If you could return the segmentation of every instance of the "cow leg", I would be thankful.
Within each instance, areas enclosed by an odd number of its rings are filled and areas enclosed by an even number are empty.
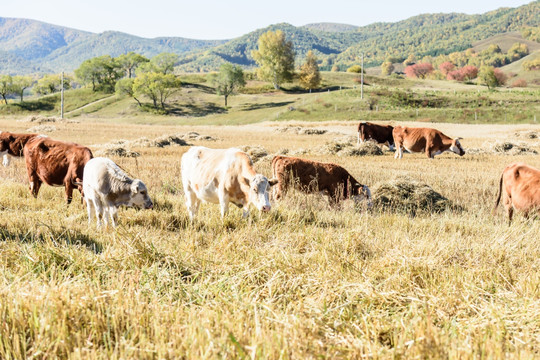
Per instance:
[[[186,188],[185,189],[185,194],[186,206],[188,210],[190,221],[193,222],[194,218],[198,212],[200,202],[195,193],[190,190]]]
[[[225,190],[223,189],[219,189],[218,194],[220,205],[221,214],[222,218],[227,214],[228,210],[229,201],[229,197]]]
[[[113,228],[116,228],[117,224],[117,208],[114,206],[113,205],[109,205],[108,208],[108,213],[110,217]]]
[[[65,180],[64,184],[65,186],[66,200],[68,206],[71,203],[73,194],[74,187],[73,186],[71,183],[71,179],[67,180]]]
[[[95,212],[97,220],[97,226],[99,229],[102,225],[102,221],[104,217],[104,210],[100,200],[95,199],[94,201],[93,199],[94,204]]]
[[[86,201],[87,205],[88,223],[90,225],[92,221],[92,216],[93,211],[95,211],[93,203],[93,200],[87,199]]]
[[[41,180],[39,179],[37,175],[33,174],[34,175],[30,175],[29,180],[30,184],[29,187],[31,192],[35,199],[36,198],[37,198],[39,190],[42,184]]]
[[[357,144],[358,146],[361,142],[360,136],[360,132],[358,132],[357,137]]]
[[[283,179],[279,178],[278,182],[272,189],[272,200],[280,200],[284,192],[283,183]]]
[[[401,159],[403,157],[403,153],[401,144],[397,143],[399,144],[396,144],[396,151],[394,157],[396,159]]]

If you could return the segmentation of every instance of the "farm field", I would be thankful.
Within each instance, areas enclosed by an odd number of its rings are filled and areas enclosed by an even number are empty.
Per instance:
[[[511,156],[488,150],[503,140],[540,152],[540,125],[422,123],[454,137],[463,136],[464,158],[448,153],[429,160],[422,154],[405,154],[403,160],[395,160],[388,150],[381,156],[342,156],[317,152],[318,147],[337,138],[356,136],[356,121],[318,119],[314,122],[284,119],[241,125],[209,125],[214,119],[203,119],[203,125],[176,125],[143,119],[130,124],[126,118],[107,116],[98,112],[55,123],[51,137],[87,145],[97,154],[103,145],[121,139],[132,140],[195,132],[215,140],[188,139],[188,144],[222,148],[247,145],[263,147],[270,155],[287,149],[309,159],[337,162],[374,191],[378,184],[402,175],[426,183],[458,206],[440,214],[426,212],[413,215],[378,206],[368,211],[345,201],[339,208],[331,207],[323,197],[293,192],[264,215],[253,210],[246,220],[239,209],[233,208],[222,222],[217,205],[204,204],[195,223],[191,224],[184,204],[179,159],[189,146],[132,147],[141,157],[110,157],[130,174],[145,181],[155,205],[153,210],[120,209],[118,229],[101,230],[87,223],[86,211],[77,192],[70,207],[65,206],[63,189],[44,186],[36,200],[29,193],[23,159],[15,159],[10,167],[0,169],[0,359],[40,358],[106,359],[113,358],[369,358],[538,358],[540,345],[540,221],[517,216],[509,227],[500,210],[492,215],[500,174],[507,164],[521,160],[540,169],[540,157],[531,153]],[[0,128],[24,133],[32,124],[3,116]],[[327,130],[322,135],[301,135],[284,127]],[[266,158],[254,164],[257,170],[270,178],[270,161]],[[418,122],[391,121],[418,127]]]

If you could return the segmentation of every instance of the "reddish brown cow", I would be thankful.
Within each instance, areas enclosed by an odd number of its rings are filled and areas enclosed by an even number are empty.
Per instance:
[[[10,156],[18,157],[23,156],[23,149],[25,144],[32,138],[44,135],[32,134],[25,134],[6,132],[0,132],[0,153],[3,157],[3,165],[7,167],[10,163]]]
[[[82,193],[82,187],[80,184],[83,178],[83,172],[85,164],[93,157],[91,150],[88,148],[77,144],[54,140],[46,137],[36,137],[29,140],[25,146],[23,151],[25,158],[30,186],[30,190],[34,197],[37,197],[41,184],[45,183],[51,186],[64,186],[66,195],[67,204],[71,203],[73,191],[76,187]]]
[[[514,210],[522,211],[527,218],[531,212],[540,210],[540,170],[522,163],[513,163],[504,169],[500,179],[499,190],[495,206],[493,212],[497,208],[502,197],[502,201],[508,217],[509,223],[511,223]]]
[[[368,140],[373,140],[380,144],[384,144],[389,147],[390,151],[394,149],[394,139],[392,134],[393,126],[387,125],[380,125],[368,122],[361,122],[358,126],[358,144],[362,143]]]
[[[393,135],[396,148],[395,158],[401,159],[403,155],[403,148],[410,152],[425,152],[429,159],[446,151],[454,152],[462,157],[465,153],[459,141],[461,138],[453,139],[445,135],[441,131],[430,128],[414,128],[410,127],[396,126],[393,131]]]
[[[278,181],[273,191],[274,195],[274,199],[280,199],[287,190],[289,186],[293,186],[299,190],[306,193],[312,193],[321,192],[330,197],[331,201],[335,203],[343,199],[352,198],[356,201],[362,199],[366,199],[371,206],[371,193],[369,188],[365,185],[360,184],[348,171],[339,165],[332,163],[325,163],[293,157],[275,156],[272,161],[272,173],[274,178]]]

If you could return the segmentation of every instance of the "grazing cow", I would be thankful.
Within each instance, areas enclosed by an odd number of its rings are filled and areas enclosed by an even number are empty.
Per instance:
[[[113,227],[116,227],[117,219],[117,210],[120,205],[131,206],[135,206],[146,209],[151,209],[153,205],[145,185],[140,179],[132,179],[116,164],[110,159],[101,157],[97,157],[88,161],[84,167],[82,188],[87,206],[88,218],[89,225],[92,220],[92,213],[95,212],[98,227],[101,227],[102,218],[107,226],[109,216]]]
[[[414,128],[410,127],[396,126],[393,131],[393,135],[396,148],[395,158],[401,159],[403,155],[403,148],[410,152],[425,152],[428,158],[433,159],[435,155],[438,155],[446,151],[454,152],[462,157],[465,153],[459,141],[461,138],[452,139],[438,130],[429,128]]]
[[[46,137],[45,135],[31,134],[25,134],[6,132],[0,131],[0,153],[3,157],[3,165],[7,167],[10,163],[11,156],[19,157],[23,155],[23,149],[25,144],[31,139],[37,136]]]
[[[392,134],[393,126],[387,125],[380,125],[368,122],[361,122],[358,126],[358,139],[357,144],[363,143],[368,140],[373,140],[380,144],[385,144],[390,150],[394,150],[394,139]]]
[[[249,204],[252,204],[261,211],[268,212],[271,208],[268,198],[268,188],[276,183],[269,180],[264,176],[255,172],[251,159],[247,154],[236,148],[224,149],[211,149],[200,146],[191,147],[181,158],[181,172],[186,202],[191,222],[197,213],[201,201],[220,204],[222,218],[227,213],[229,204],[231,202],[244,210],[243,214],[245,218],[249,213]]]
[[[24,147],[23,151],[25,159],[30,186],[30,190],[34,197],[37,197],[41,184],[45,183],[51,186],[64,186],[66,195],[67,204],[69,205],[72,199],[73,190],[77,188],[83,195],[81,183],[83,178],[83,172],[84,166],[93,156],[89,148],[73,143],[54,140],[47,137],[41,137],[37,136],[29,140]]]
[[[493,212],[497,209],[502,196],[502,202],[505,208],[509,223],[511,223],[514,210],[522,211],[527,218],[531,212],[540,211],[540,170],[522,163],[514,163],[507,166],[503,171],[500,180],[498,194]]]
[[[347,170],[339,165],[332,163],[324,163],[295,157],[275,156],[271,162],[273,178],[278,180],[277,186],[273,190],[274,199],[280,199],[287,190],[290,185],[303,192],[308,193],[322,192],[329,197],[334,204],[343,199],[351,198],[356,201],[364,199],[368,201],[368,206],[371,206],[371,194],[370,190],[366,185],[362,185],[352,177]]]

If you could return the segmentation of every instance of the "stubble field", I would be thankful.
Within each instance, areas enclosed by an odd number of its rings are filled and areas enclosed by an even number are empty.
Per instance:
[[[65,205],[63,189],[44,186],[36,200],[28,192],[24,160],[15,160],[9,168],[0,168],[0,358],[8,359],[211,358],[479,358],[535,358],[540,356],[540,221],[518,218],[508,227],[501,212],[491,215],[500,174],[506,165],[519,160],[540,168],[538,155],[467,154],[462,158],[450,153],[429,160],[422,154],[407,154],[398,162],[388,150],[383,156],[346,157],[312,154],[309,150],[337,137],[355,134],[356,122],[300,123],[304,126],[329,130],[324,135],[300,135],[275,130],[291,123],[266,123],[242,126],[175,126],[118,124],[112,121],[81,118],[79,123],[57,123],[51,137],[87,145],[95,152],[101,144],[120,139],[134,139],[195,131],[218,139],[214,141],[189,140],[190,144],[221,148],[244,145],[260,145],[273,154],[281,149],[307,149],[306,158],[339,163],[369,187],[403,174],[426,183],[465,210],[412,216],[387,209],[358,210],[348,202],[335,209],[319,196],[294,193],[274,205],[270,214],[258,214],[254,209],[247,220],[234,206],[222,222],[217,205],[204,205],[192,226],[184,205],[179,160],[188,147],[132,148],[142,155],[137,158],[112,157],[118,164],[147,185],[156,207],[152,210],[121,209],[119,215],[118,229],[99,230],[87,221],[86,210],[77,194],[69,208]],[[428,124],[454,137],[462,136],[465,149],[486,147],[499,139],[525,143],[539,151],[540,140],[514,136],[517,131],[540,131],[536,126]],[[30,125],[2,118],[1,128],[23,133]],[[270,177],[270,161],[255,163],[257,170]]]

